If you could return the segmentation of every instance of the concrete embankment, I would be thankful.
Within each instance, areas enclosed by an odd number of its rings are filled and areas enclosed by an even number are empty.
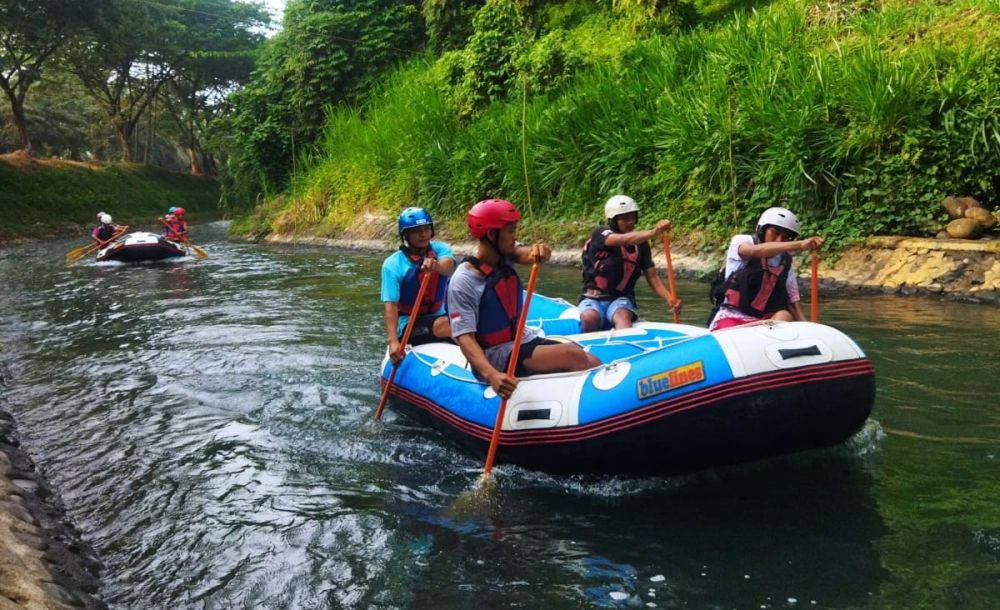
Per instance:
[[[1000,305],[1000,240],[931,239],[906,237],[875,236],[839,251],[835,256],[822,256],[818,272],[821,289],[842,291],[852,289],[908,295],[915,294],[935,295]],[[270,235],[265,238],[268,242],[316,245],[359,250],[388,252],[397,247],[395,240],[348,238],[329,238],[283,235]],[[680,275],[702,277],[721,267],[723,254],[709,255],[674,246],[671,257],[674,269]],[[555,246],[552,261],[558,264],[580,265],[579,248]],[[451,244],[457,255],[471,254],[475,246],[470,241]],[[809,274],[808,255],[802,255],[797,265],[800,277]],[[661,253],[655,262],[662,267],[665,262]]]
[[[52,610],[70,608],[105,608],[104,604],[94,596],[97,591],[99,565],[92,552],[83,544],[73,526],[66,521],[62,505],[26,453],[22,451],[13,418],[2,409],[2,395],[0,395],[0,610],[26,609],[33,610]],[[0,392],[2,392],[4,371],[0,370]]]
[[[845,249],[833,264],[821,266],[820,277],[836,285],[887,291],[902,294],[937,294],[996,304],[1000,304],[1000,240],[934,239],[880,236],[869,238],[865,243]]]

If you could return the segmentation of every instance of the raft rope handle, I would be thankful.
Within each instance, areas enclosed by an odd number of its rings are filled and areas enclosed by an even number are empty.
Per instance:
[[[684,338],[658,348],[644,349],[639,346],[640,352],[619,358],[595,368],[608,368],[628,360],[642,356],[650,352],[667,347],[672,347],[705,336],[697,335]],[[475,378],[470,379],[457,376],[447,371],[447,367],[439,368],[439,374],[460,382],[476,384],[482,386],[488,386],[488,384]],[[414,350],[407,353],[411,357],[415,357],[419,362],[432,369],[441,358],[426,356]],[[524,378],[528,379],[543,376],[547,379],[556,379],[575,376],[580,371],[569,371],[565,372],[549,373]],[[467,360],[465,367],[460,367],[464,370],[471,370],[470,365]],[[618,342],[622,344],[632,344],[625,342]],[[577,343],[569,340],[565,342]]]

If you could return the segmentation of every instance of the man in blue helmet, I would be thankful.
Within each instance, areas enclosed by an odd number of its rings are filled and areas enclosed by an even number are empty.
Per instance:
[[[433,220],[425,209],[418,207],[408,207],[401,212],[397,221],[397,227],[401,242],[400,248],[383,261],[381,273],[381,299],[385,305],[384,316],[390,356],[395,363],[399,358],[400,339],[411,314],[418,316],[411,331],[409,344],[416,345],[436,341],[450,341],[451,332],[444,305],[448,284],[448,279],[454,271],[456,263],[451,248],[443,242],[431,240],[434,235]],[[428,286],[420,303],[415,303],[421,281],[426,273],[432,273]]]

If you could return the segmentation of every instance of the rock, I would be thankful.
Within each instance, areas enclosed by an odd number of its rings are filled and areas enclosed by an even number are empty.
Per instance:
[[[979,223],[986,230],[991,229],[996,223],[996,218],[987,210],[980,207],[970,207],[965,210],[965,217],[972,219]]]
[[[970,218],[961,218],[952,221],[947,225],[945,229],[951,237],[962,239],[974,239],[979,237],[983,231],[983,226],[976,221]]]
[[[941,203],[942,207],[947,211],[951,219],[959,219],[964,217],[967,209],[973,207],[981,207],[980,203],[975,199],[970,197],[956,197],[948,196],[943,199]]]
[[[938,239],[947,239],[951,238],[951,235],[945,230],[941,230],[936,234],[935,238]]]
[[[951,219],[956,219],[963,218],[965,210],[970,207],[968,201],[970,199],[974,202],[977,200],[969,198],[960,198],[951,196],[947,196],[941,201],[941,205],[947,212]],[[975,203],[978,207],[978,202]]]
[[[84,603],[76,594],[54,582],[43,582],[40,586],[42,590],[51,596],[60,603],[68,606],[80,608],[84,607]]]

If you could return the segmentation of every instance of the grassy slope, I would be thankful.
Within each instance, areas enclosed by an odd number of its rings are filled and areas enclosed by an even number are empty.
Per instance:
[[[180,205],[195,215],[215,212],[220,191],[216,181],[139,165],[102,165],[51,160],[25,160],[21,157],[6,155],[0,158],[0,206],[7,222],[0,226],[0,239],[41,236],[55,233],[77,231],[82,227],[94,224],[97,211],[107,211],[118,223],[131,224],[147,222],[164,213],[170,205]]]
[[[881,232],[924,233],[941,220],[937,203],[944,194],[970,194],[994,203],[1000,186],[997,108],[1000,103],[996,48],[1000,48],[1000,0],[888,0],[814,4],[800,0],[779,0],[750,13],[730,13],[753,2],[703,2],[703,27],[677,36],[636,39],[606,15],[563,15],[566,35],[593,66],[554,92],[528,95],[524,112],[527,170],[521,156],[522,107],[516,90],[507,103],[495,103],[466,125],[457,121],[431,60],[415,60],[390,77],[362,113],[350,110],[334,112],[319,152],[285,195],[266,204],[236,226],[238,230],[333,234],[355,223],[360,209],[389,215],[414,201],[428,207],[441,224],[460,227],[463,212],[473,200],[500,195],[530,209],[533,235],[570,239],[598,219],[600,202],[616,190],[637,196],[646,210],[677,220],[685,234],[701,228],[719,234],[747,226],[762,208],[779,203],[801,211],[807,229],[843,239]]]

